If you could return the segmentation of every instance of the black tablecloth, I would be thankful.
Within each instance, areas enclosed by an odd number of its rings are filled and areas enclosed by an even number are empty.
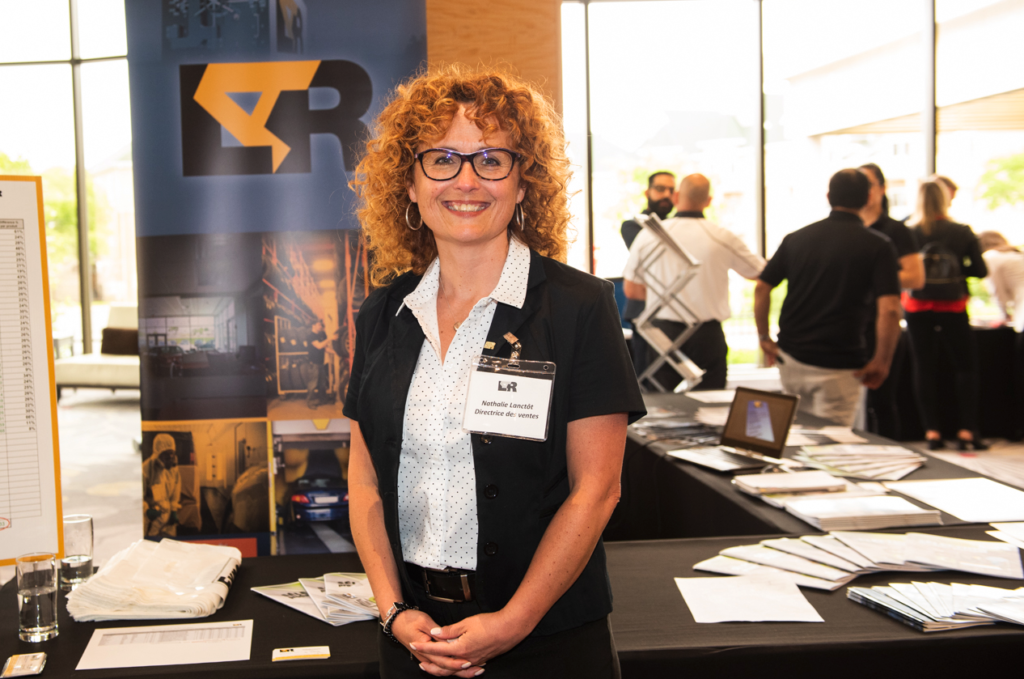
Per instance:
[[[1015,676],[1024,646],[1024,627],[1004,624],[928,635],[846,599],[846,586],[834,592],[800,589],[826,623],[736,623],[696,624],[674,582],[674,577],[715,577],[692,569],[693,565],[731,546],[757,543],[764,536],[607,544],[609,569],[615,600],[611,626],[625,677],[729,677],[760,676],[833,678],[935,677],[976,676],[978,672],[996,668]],[[883,573],[861,576],[851,585],[871,586],[897,582],[924,581],[974,583],[1012,589],[1022,582],[953,572],[905,574]],[[943,535],[971,539],[989,539],[980,525],[919,530]]]
[[[66,614],[63,593],[60,597],[59,637],[48,642],[28,643],[19,641],[17,635],[16,587],[13,580],[0,591],[0,655],[4,659],[15,653],[47,652],[48,656],[43,677],[71,677],[94,629],[211,621],[254,620],[251,659],[247,662],[214,663],[143,668],[82,671],[81,677],[172,677],[187,676],[191,679],[262,679],[274,677],[347,678],[378,677],[376,642],[377,623],[368,621],[336,628],[249,591],[250,587],[292,582],[301,577],[318,577],[326,572],[359,572],[363,569],[355,554],[281,556],[244,559],[224,607],[213,616],[195,621],[124,621],[97,623],[76,623]],[[331,652],[330,659],[271,663],[271,651],[277,647],[328,645]]]
[[[615,599],[612,626],[625,677],[736,676],[741,672],[796,677],[877,676],[923,676],[927,670],[941,677],[1017,657],[1024,641],[1024,628],[1006,625],[926,635],[845,599],[845,588],[832,592],[802,590],[826,623],[695,623],[674,583],[674,577],[710,576],[692,570],[693,565],[731,546],[756,543],[761,537],[743,537],[615,543],[607,546],[609,572]],[[335,628],[248,591],[251,586],[283,583],[328,572],[362,570],[356,555],[311,555],[245,558],[224,609],[203,621],[254,620],[251,661],[115,670],[94,670],[82,673],[83,677],[179,677],[214,679],[289,677],[344,679],[377,676],[376,622],[362,622]],[[49,656],[43,677],[70,677],[95,629],[171,623],[176,621],[75,623],[63,612],[60,619],[61,633],[57,639],[35,645],[18,641],[14,582],[0,590],[0,656],[45,651]],[[916,580],[975,583],[1015,589],[1022,583],[960,573],[908,574],[885,573],[859,577],[854,583],[859,586]],[[329,660],[270,663],[273,648],[327,644],[332,652]],[[923,530],[954,537],[988,539],[982,526],[963,526]]]
[[[808,532],[814,530],[807,524],[786,512],[739,491],[731,484],[732,474],[714,471],[665,455],[674,446],[646,440],[630,427],[623,464],[622,497],[604,533],[605,539],[611,541],[664,539]],[[904,479],[912,480],[977,477],[977,473],[930,456],[925,465]],[[660,406],[690,414],[705,405],[682,394],[644,395],[648,407]],[[797,426],[824,426],[832,423],[802,412],[797,415]],[[891,444],[895,442],[872,434],[860,432],[872,443]],[[958,525],[964,522],[943,512],[943,525]],[[791,457],[799,448],[789,447],[784,456]],[[714,408],[729,404],[707,404]]]
[[[1010,327],[990,328],[974,327],[972,331],[977,356],[979,376],[979,427],[982,437],[994,437],[1011,438],[1019,435],[1021,429],[1019,400],[1024,399],[1024,394],[1016,394],[1014,382],[1016,332]],[[897,390],[897,406],[900,416],[902,435],[905,440],[921,440],[925,437],[914,392],[912,360],[908,354]],[[947,440],[954,440],[958,431],[955,394],[951,388],[940,392],[941,421],[945,423],[942,433]],[[951,365],[946,359],[938,369],[952,383],[953,373]]]

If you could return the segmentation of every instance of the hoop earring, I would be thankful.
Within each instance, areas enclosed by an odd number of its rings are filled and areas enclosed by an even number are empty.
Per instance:
[[[514,221],[516,225],[522,230],[524,229],[524,225],[525,221],[524,211],[521,203],[517,203],[514,209]]]
[[[411,207],[414,203],[410,202],[407,206],[405,213],[405,220],[410,231],[417,231],[421,229],[423,225],[422,218],[418,226],[414,228],[411,224],[409,212]]]

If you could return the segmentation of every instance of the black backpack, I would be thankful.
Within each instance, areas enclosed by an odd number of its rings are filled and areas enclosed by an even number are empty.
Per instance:
[[[922,256],[925,273],[925,284],[923,288],[911,291],[911,296],[916,299],[931,300],[953,301],[961,299],[964,295],[964,277],[962,271],[962,261],[950,248],[941,241],[936,240],[926,243],[920,251]]]

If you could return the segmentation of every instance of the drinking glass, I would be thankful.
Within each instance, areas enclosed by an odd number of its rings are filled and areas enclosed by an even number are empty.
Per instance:
[[[62,590],[69,591],[88,580],[92,576],[93,540],[93,520],[90,515],[82,514],[64,515],[63,523],[64,537],[64,557],[61,561],[60,568],[60,581]]]
[[[32,553],[16,557],[16,571],[18,595],[19,623],[19,639],[28,642],[39,642],[51,639],[58,635],[57,609],[57,572],[56,555],[49,553]]]

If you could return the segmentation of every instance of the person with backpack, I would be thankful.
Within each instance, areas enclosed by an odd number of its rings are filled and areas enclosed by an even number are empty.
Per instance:
[[[922,288],[903,293],[903,303],[912,350],[917,398],[929,450],[943,449],[939,411],[940,395],[949,388],[954,388],[958,422],[957,445],[959,450],[987,450],[978,433],[978,371],[974,341],[966,309],[969,296],[966,277],[984,278],[988,271],[977,238],[969,226],[950,221],[947,214],[949,202],[947,191],[935,180],[921,182],[915,212],[908,222],[920,248],[925,271],[925,283]],[[953,369],[953,375],[940,375],[940,360],[944,355]]]

